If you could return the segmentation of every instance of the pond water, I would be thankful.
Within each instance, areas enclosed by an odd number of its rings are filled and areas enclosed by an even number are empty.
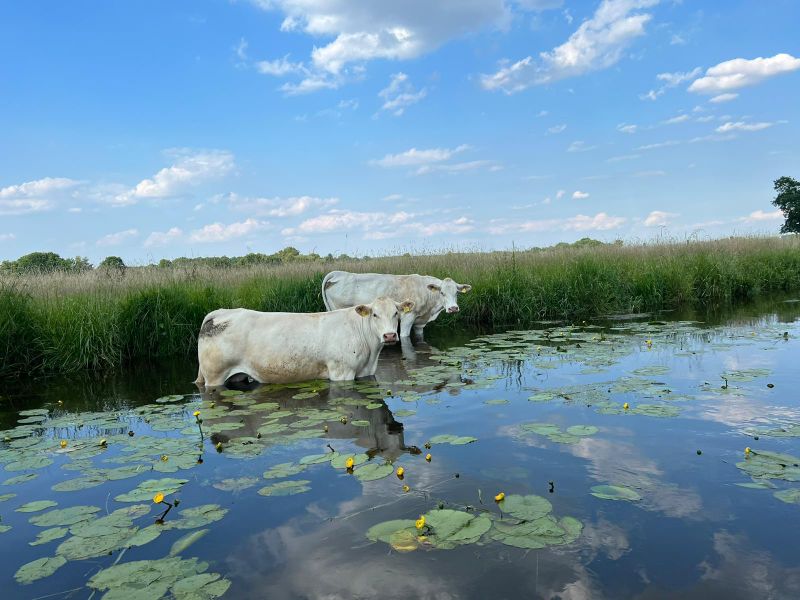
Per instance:
[[[7,386],[0,398],[0,574],[4,598],[305,598],[726,598],[800,598],[800,302],[776,300],[710,321],[693,315],[635,315],[580,324],[546,323],[533,330],[462,334],[385,348],[376,379],[338,386],[324,382],[200,394],[190,383],[197,368],[188,361],[97,379],[72,377]],[[172,506],[161,524],[155,521],[169,506],[153,502],[157,492]]]

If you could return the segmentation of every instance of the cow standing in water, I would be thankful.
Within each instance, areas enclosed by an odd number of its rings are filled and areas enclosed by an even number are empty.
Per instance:
[[[322,297],[327,310],[331,311],[369,302],[379,296],[407,299],[413,302],[413,309],[401,315],[400,322],[400,337],[409,337],[412,329],[418,337],[422,337],[425,325],[436,319],[443,310],[449,313],[458,312],[457,294],[470,292],[472,286],[467,284],[458,284],[450,278],[440,279],[431,276],[411,275],[390,275],[369,273],[361,274],[337,271],[326,274],[322,284]]]
[[[261,383],[285,383],[324,378],[339,381],[374,375],[379,355],[384,344],[396,342],[400,315],[413,309],[413,302],[398,302],[386,297],[378,298],[351,308],[323,313],[268,313],[244,309],[221,309],[208,314],[204,319],[198,339],[199,370],[196,383],[208,387],[222,386],[233,376],[247,376]]]

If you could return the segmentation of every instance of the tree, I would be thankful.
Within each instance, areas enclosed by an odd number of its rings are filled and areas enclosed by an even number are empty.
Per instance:
[[[47,273],[57,271],[69,271],[73,270],[73,260],[61,258],[58,254],[51,252],[34,252],[23,256],[15,261],[11,262],[11,270],[16,273]]]
[[[126,266],[122,258],[117,256],[108,256],[98,265],[98,269],[104,270],[108,272],[115,272],[124,273]]]
[[[785,176],[778,179],[774,182],[774,189],[778,194],[771,203],[782,211],[785,218],[785,222],[781,227],[780,233],[800,233],[800,182],[791,177]]]

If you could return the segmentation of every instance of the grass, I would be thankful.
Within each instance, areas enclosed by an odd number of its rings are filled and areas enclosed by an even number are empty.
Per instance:
[[[462,310],[458,315],[442,317],[429,327],[456,327],[460,325],[524,326],[541,319],[581,319],[610,313],[647,311],[688,306],[704,307],[729,305],[773,293],[800,290],[800,237],[779,238],[734,238],[716,241],[553,249],[521,252],[464,253],[389,257],[357,262],[308,262],[223,269],[192,267],[187,269],[147,267],[128,270],[123,277],[98,271],[76,274],[0,275],[0,379],[56,372],[113,369],[138,360],[174,356],[194,356],[197,332],[205,314],[219,307],[244,307],[265,311],[316,312],[324,309],[319,290],[324,273],[334,269],[396,273],[420,273],[450,277],[473,286],[472,292],[460,298]]]

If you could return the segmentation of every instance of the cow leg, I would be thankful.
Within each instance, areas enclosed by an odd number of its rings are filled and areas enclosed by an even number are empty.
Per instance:
[[[411,331],[415,321],[415,317],[412,312],[403,315],[400,320],[400,337],[410,337]]]
[[[415,324],[413,328],[414,333],[417,337],[419,339],[423,339],[424,337],[424,330],[425,324]]]

